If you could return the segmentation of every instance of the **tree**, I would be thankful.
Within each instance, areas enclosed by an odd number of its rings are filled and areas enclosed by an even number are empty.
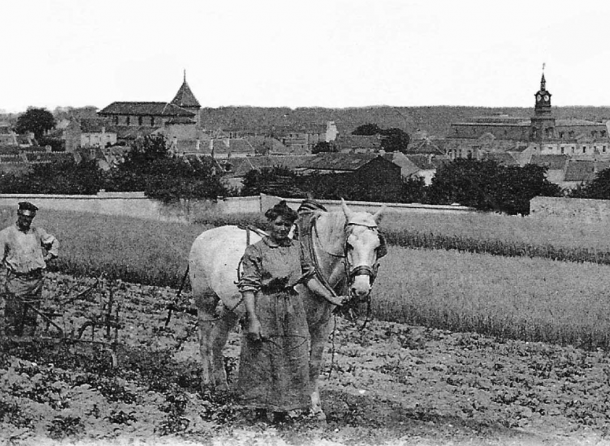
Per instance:
[[[314,145],[312,149],[312,154],[315,154],[325,152],[338,152],[337,147],[329,142],[323,141],[321,141]]]
[[[481,210],[525,215],[529,213],[529,201],[536,196],[561,196],[561,188],[546,179],[546,168],[531,164],[523,167],[513,166],[507,167],[490,160],[480,161],[473,159],[457,159],[439,167],[428,190],[428,198],[432,204],[445,204],[458,203]]]
[[[41,139],[45,132],[54,128],[56,124],[55,119],[51,112],[43,108],[37,108],[29,107],[27,111],[18,117],[15,128],[17,133],[21,134],[29,132],[33,132],[36,139]]]
[[[304,196],[302,191],[298,189],[297,182],[297,177],[296,173],[288,168],[281,166],[276,166],[257,169],[253,169],[246,173],[243,182],[243,187],[241,192],[243,196],[257,195],[261,193],[275,194],[287,197],[299,197]]]
[[[410,141],[410,137],[407,133],[400,129],[396,128],[390,128],[382,132],[383,137],[381,141],[381,147],[387,152],[393,152],[397,151],[402,152],[406,152]]]
[[[227,191],[221,180],[221,176],[216,173],[213,161],[209,159],[202,160],[197,158],[186,160],[182,157],[156,160],[151,167],[151,172],[147,178],[144,191],[146,196],[166,202],[173,202],[181,200],[200,199],[215,199],[219,196],[225,196]]]
[[[427,199],[427,186],[425,185],[425,181],[423,177],[416,176],[414,177],[410,177],[403,183],[401,200],[400,201],[404,203],[425,203]]]
[[[35,164],[28,173],[20,174],[10,174],[0,177],[0,191],[4,193],[27,194],[49,194],[90,195],[98,192],[102,184],[102,175],[95,161],[84,161],[78,164],[71,159],[42,164]]]
[[[604,199],[610,199],[610,168],[601,171],[596,175],[595,179],[587,184],[581,185],[574,190],[570,191],[569,196],[572,198]]]
[[[352,133],[353,135],[370,136],[381,134],[383,133],[383,129],[382,129],[376,124],[368,123],[358,126]]]
[[[215,198],[228,194],[226,189],[212,159],[206,159],[174,157],[168,148],[165,137],[161,135],[153,135],[135,141],[132,146],[123,163],[106,173],[105,180],[106,190],[113,191],[144,191],[146,196],[166,202],[171,202],[183,199],[204,199]]]

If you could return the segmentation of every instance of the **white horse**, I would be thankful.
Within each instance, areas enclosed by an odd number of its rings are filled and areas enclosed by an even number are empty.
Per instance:
[[[198,330],[202,363],[202,385],[224,390],[228,387],[222,352],[230,331],[237,323],[245,311],[237,285],[239,264],[248,243],[254,243],[262,238],[254,232],[249,232],[236,226],[222,226],[203,232],[193,243],[189,257],[189,272],[193,296],[198,312]],[[351,211],[343,201],[342,212],[316,211],[311,219],[309,251],[322,282],[336,291],[347,284],[350,297],[361,299],[369,295],[378,268],[378,259],[385,254],[385,242],[378,230],[383,208],[374,214]],[[303,299],[311,338],[310,369],[312,411],[324,419],[320,403],[318,380],[322,365],[323,352],[331,330],[332,311],[336,306],[325,299],[311,292],[303,285],[297,285],[297,290]]]

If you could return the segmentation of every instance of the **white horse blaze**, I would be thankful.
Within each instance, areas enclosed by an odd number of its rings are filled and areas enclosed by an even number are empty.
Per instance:
[[[189,273],[194,301],[198,310],[198,329],[202,367],[202,385],[223,389],[228,388],[222,353],[230,331],[237,323],[244,311],[237,285],[237,268],[247,245],[246,231],[234,226],[223,226],[203,232],[193,243],[189,256]],[[320,212],[317,222],[316,252],[319,257],[320,273],[334,285],[345,278],[346,271],[341,257],[322,253],[342,253],[348,241],[351,248],[346,256],[351,270],[359,266],[374,267],[377,258],[375,252],[380,242],[376,227],[381,218],[383,208],[374,215],[363,212],[353,212],[343,203],[343,212]],[[312,410],[324,417],[320,405],[318,379],[322,364],[323,352],[332,328],[332,310],[334,306],[324,299],[311,294],[304,286],[297,286],[305,307],[311,339],[310,366],[310,376],[312,388]],[[356,275],[350,287],[353,294],[361,297],[367,295],[371,288],[371,278],[368,274]],[[248,242],[255,243],[261,238],[251,231]],[[217,309],[220,301],[226,309],[218,316]],[[345,222],[349,222],[349,240],[346,240]]]

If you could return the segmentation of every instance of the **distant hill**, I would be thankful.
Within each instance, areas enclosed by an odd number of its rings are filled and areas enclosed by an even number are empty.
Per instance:
[[[376,124],[383,128],[398,127],[411,134],[419,129],[433,136],[446,136],[449,132],[451,123],[467,121],[477,116],[505,114],[527,118],[533,115],[533,108],[503,107],[496,108],[448,106],[407,107],[376,106],[378,107],[344,108],[337,109],[325,108],[299,108],[295,109],[285,108],[236,107],[201,108],[201,123],[208,130],[223,129],[268,129],[274,126],[292,126],[298,128],[313,123],[320,124],[330,120],[335,122],[340,132],[349,134],[358,126],[367,123]],[[610,119],[610,107],[573,106],[575,107],[553,107],[553,114],[557,119],[576,118],[605,122]]]

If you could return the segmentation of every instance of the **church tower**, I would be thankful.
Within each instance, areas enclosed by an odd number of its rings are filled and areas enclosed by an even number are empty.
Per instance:
[[[183,83],[174,98],[171,102],[171,104],[176,105],[191,112],[195,113],[195,119],[197,124],[201,123],[200,122],[200,112],[201,106],[198,101],[195,97],[190,88],[186,80],[186,71],[185,69]]]
[[[551,93],[546,90],[546,80],[543,71],[539,90],[535,95],[535,102],[534,115],[531,119],[530,134],[530,141],[540,141],[555,138],[555,119],[552,115],[551,106]]]

